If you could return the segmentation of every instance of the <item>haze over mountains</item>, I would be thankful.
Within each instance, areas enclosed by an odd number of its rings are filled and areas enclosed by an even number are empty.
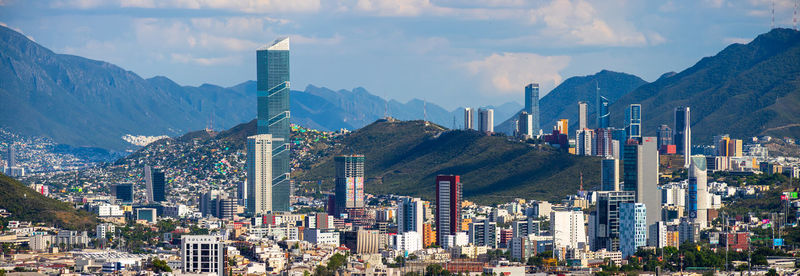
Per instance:
[[[0,27],[0,126],[8,127],[24,135],[48,136],[61,143],[82,146],[94,146],[118,150],[128,149],[134,146],[121,139],[124,134],[141,135],[179,135],[189,131],[201,129],[211,124],[217,129],[226,129],[255,118],[256,106],[255,81],[250,81],[228,88],[207,84],[196,87],[179,85],[168,78],[160,76],[146,79],[112,64],[70,55],[57,54],[9,28]],[[305,91],[292,91],[292,121],[308,127],[326,130],[357,129],[385,115],[387,106],[389,115],[402,119],[419,119],[424,117],[423,104],[427,113],[428,120],[452,127],[454,118],[461,124],[460,109],[448,111],[434,104],[415,99],[404,104],[393,100],[387,102],[362,88],[335,91],[325,88],[308,86]],[[507,116],[520,108],[520,104],[510,103],[500,107],[497,114]]]

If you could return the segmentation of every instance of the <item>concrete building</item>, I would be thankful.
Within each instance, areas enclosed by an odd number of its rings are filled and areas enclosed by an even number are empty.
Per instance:
[[[564,250],[568,248],[582,248],[587,244],[586,239],[586,233],[584,223],[584,215],[582,211],[578,210],[568,210],[564,211],[552,211],[550,217],[551,232],[553,234],[556,250]]]
[[[468,233],[469,237],[469,242],[477,246],[487,246],[491,248],[497,248],[499,239],[497,226],[495,222],[491,222],[487,220],[483,220],[479,222],[471,222]]]
[[[523,139],[529,139],[539,134],[538,133],[534,133],[533,128],[533,116],[525,111],[522,111],[519,116],[518,120],[517,131],[517,136]]]
[[[657,150],[655,137],[642,137],[641,144],[633,139],[628,140],[624,149],[624,157],[623,161],[624,165],[624,190],[635,192],[636,202],[645,204],[647,212],[647,226],[651,225],[660,220],[661,212],[661,193],[658,189],[659,177],[659,155]]]
[[[494,120],[493,115],[494,117],[494,110],[492,109],[480,109],[478,110],[479,114],[479,131],[486,133],[493,133]]]
[[[157,214],[157,210],[154,208],[137,208],[136,210],[135,208],[136,214],[136,220],[143,220],[148,222],[149,223],[156,223],[158,218]]]
[[[307,241],[313,244],[319,244],[340,245],[340,233],[336,231],[331,230],[313,229],[304,229],[303,234],[303,240]]]
[[[273,144],[281,139],[274,138],[271,134],[261,134],[248,137],[247,142],[247,198],[246,202],[247,212],[254,215],[265,214],[273,211],[273,178],[275,175],[272,170],[276,167],[271,163],[275,160],[272,156],[274,151]]]
[[[474,129],[473,123],[474,121],[474,109],[468,107],[464,109],[464,128],[465,130],[469,130]]]
[[[337,215],[345,213],[347,209],[364,207],[364,164],[365,160],[364,155],[342,155],[334,157],[335,167],[335,195]]]
[[[641,104],[631,104],[626,111],[626,129],[629,139],[637,139],[641,138],[642,134],[641,130],[642,124],[642,117]]]
[[[595,135],[594,130],[590,129],[578,129],[576,132],[576,138],[575,142],[576,150],[576,155],[591,156],[595,155],[596,151],[594,148],[595,142]]]
[[[420,235],[423,233],[423,205],[421,199],[417,198],[404,198],[400,200],[397,211],[397,217],[398,235],[407,232],[414,232]],[[417,240],[419,243],[418,248],[422,248],[422,241],[421,236]]]
[[[189,273],[216,274],[219,276],[225,275],[224,270],[225,259],[223,238],[221,236],[203,235],[185,235],[181,237],[181,257],[183,268],[183,273]]]
[[[584,129],[588,128],[588,105],[587,103],[583,101],[579,101],[578,104],[579,112],[578,123],[578,129]]]

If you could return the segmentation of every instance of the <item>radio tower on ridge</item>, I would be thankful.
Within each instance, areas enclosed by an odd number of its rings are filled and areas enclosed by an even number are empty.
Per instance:
[[[795,0],[795,3],[793,13],[793,28],[796,32],[798,29],[798,25],[797,27],[798,20],[797,16],[798,10],[798,2],[800,2],[800,0]]]
[[[775,28],[775,6],[774,1],[775,0],[771,1],[771,30]]]

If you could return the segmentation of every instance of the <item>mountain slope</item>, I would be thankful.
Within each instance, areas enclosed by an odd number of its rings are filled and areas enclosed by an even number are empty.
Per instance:
[[[589,128],[595,126],[596,90],[599,85],[601,94],[609,99],[612,103],[624,95],[647,82],[636,76],[607,70],[603,70],[593,75],[573,77],[567,79],[540,100],[540,127],[548,133],[559,119],[568,119],[571,125],[577,125],[578,115],[578,101],[585,101],[588,105]],[[514,121],[519,116],[519,111],[511,117],[498,117],[507,119],[497,127],[495,131],[511,134],[515,128]]]
[[[15,180],[3,174],[0,174],[0,208],[8,210],[12,214],[8,219],[15,220],[29,221],[37,223],[41,222],[58,227],[75,230],[87,230],[92,229],[96,223],[96,218],[91,214],[85,211],[75,209],[67,203],[46,197],[27,187]]]
[[[366,156],[366,192],[382,194],[388,193],[421,196],[431,199],[434,193],[433,185],[436,174],[457,174],[462,176],[465,198],[483,203],[496,202],[506,202],[516,197],[557,200],[568,194],[576,192],[579,186],[579,174],[584,173],[587,189],[597,185],[595,179],[599,179],[599,159],[591,157],[580,157],[509,140],[501,136],[487,136],[474,131],[448,130],[436,125],[425,126],[422,121],[390,121],[380,120],[344,137],[327,157],[323,158],[307,171],[296,172],[293,176],[297,181],[313,183],[321,179],[330,189],[334,173],[333,155],[358,153]]]
[[[732,44],[714,56],[701,59],[697,64],[679,73],[669,76],[665,76],[652,83],[644,85],[622,97],[611,106],[611,124],[617,126],[623,126],[624,110],[630,103],[641,103],[644,122],[643,129],[646,135],[654,135],[657,126],[661,124],[674,125],[673,112],[675,107],[682,105],[691,106],[691,119],[693,139],[700,143],[710,143],[713,135],[728,133],[737,138],[746,138],[758,135],[766,135],[800,137],[800,59],[800,32],[788,29],[774,29],[768,33],[760,35],[749,44]]]

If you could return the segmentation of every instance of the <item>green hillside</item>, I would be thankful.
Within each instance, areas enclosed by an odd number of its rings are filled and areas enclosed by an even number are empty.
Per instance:
[[[434,177],[439,174],[461,174],[466,199],[482,203],[507,202],[517,197],[550,200],[558,200],[578,190],[580,173],[583,172],[585,189],[596,187],[599,181],[599,159],[591,157],[580,157],[509,140],[503,136],[487,136],[475,131],[448,130],[436,125],[425,126],[422,121],[390,121],[380,120],[349,135],[333,150],[334,154],[364,154],[366,159],[365,169],[367,178],[366,189],[368,193],[384,194],[388,193],[419,196],[430,199],[434,196]],[[326,188],[332,188],[334,173],[333,154],[322,158],[311,170],[297,172],[292,176],[299,182],[322,180]]]
[[[51,226],[74,230],[84,230],[93,229],[97,221],[94,215],[84,211],[75,209],[67,203],[46,197],[25,186],[19,182],[3,174],[0,174],[0,208],[8,210],[12,214],[7,220],[14,220],[29,221],[37,223],[41,222]]]

